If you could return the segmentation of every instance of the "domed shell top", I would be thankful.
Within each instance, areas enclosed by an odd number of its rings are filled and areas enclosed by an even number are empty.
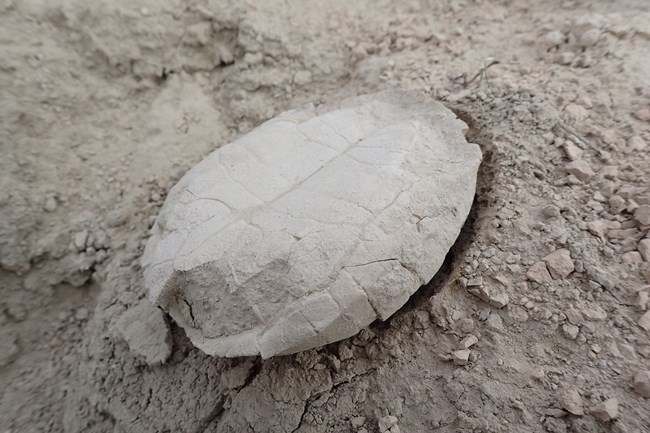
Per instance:
[[[459,233],[472,204],[481,152],[477,145],[465,142],[466,125],[444,106],[418,93],[390,91],[347,99],[335,104],[307,107],[282,113],[240,138],[214,151],[186,174],[170,192],[156,220],[142,260],[146,285],[152,301],[167,311],[183,327],[193,344],[208,354],[228,357],[261,354],[264,358],[306,350],[352,336],[378,318],[384,321],[403,305],[416,290],[434,276]]]

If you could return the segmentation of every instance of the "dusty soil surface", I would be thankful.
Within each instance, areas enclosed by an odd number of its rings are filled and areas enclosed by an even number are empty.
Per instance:
[[[650,4],[645,0],[537,1],[301,1],[6,0],[0,6],[0,432],[138,432],[650,432],[650,241]],[[351,339],[299,354],[262,361],[258,358],[217,359],[199,352],[168,317],[171,354],[164,365],[151,365],[129,346],[117,325],[125,313],[146,299],[139,260],[149,229],[170,186],[206,154],[285,109],[390,88],[418,90],[444,102],[471,126],[468,137],[482,146],[484,156],[474,208],[462,234],[438,276],[387,322],[378,322]]]

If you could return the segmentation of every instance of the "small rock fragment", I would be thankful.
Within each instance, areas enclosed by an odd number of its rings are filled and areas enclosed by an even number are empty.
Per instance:
[[[647,308],[649,297],[648,291],[642,290],[638,292],[635,300],[634,305],[637,309],[641,311],[645,311]]]
[[[640,370],[635,374],[633,382],[634,391],[643,397],[650,398],[650,371],[646,370]]]
[[[620,214],[626,207],[626,201],[621,196],[617,195],[614,195],[609,198],[609,203],[611,212],[614,214]]]
[[[644,107],[639,109],[633,113],[633,116],[639,120],[645,121],[648,122],[650,121],[650,108],[646,107]]]
[[[619,173],[618,170],[618,166],[609,165],[604,167],[603,168],[603,172],[602,170],[603,176],[607,179],[615,179],[617,178]]]
[[[589,320],[594,321],[601,321],[607,319],[607,312],[603,308],[596,304],[592,306],[583,308],[582,311],[583,316]]]
[[[608,422],[618,417],[618,400],[615,398],[611,398],[601,403],[592,408],[590,412],[593,416],[600,420],[604,422]]]
[[[131,351],[140,356],[150,365],[160,364],[165,362],[171,353],[172,348],[170,331],[161,311],[157,308],[145,302],[143,302],[129,309],[120,317],[115,326],[118,333],[127,343]]]
[[[574,325],[578,325],[582,324],[583,318],[581,313],[577,310],[571,307],[565,311],[565,314],[569,322]]]
[[[579,327],[571,324],[570,323],[566,323],[562,326],[562,330],[566,338],[571,339],[569,340],[574,340],[577,338],[579,331]]]
[[[568,388],[563,390],[558,396],[558,400],[560,407],[572,414],[580,416],[584,415],[583,402],[581,397],[577,390],[572,388]]]
[[[565,165],[565,170],[579,179],[584,182],[588,180],[595,175],[595,173],[587,162],[583,160],[576,160]]]
[[[456,351],[452,353],[452,358],[455,365],[463,366],[468,364],[471,351],[468,349],[462,349]]]
[[[637,229],[633,228],[629,228],[627,229],[613,229],[608,232],[608,237],[611,239],[624,239],[631,238],[637,235],[638,231]]]
[[[398,420],[395,416],[390,415],[386,416],[385,416],[378,419],[378,423],[379,431],[382,433],[388,432],[392,427],[396,425]]]
[[[576,104],[572,103],[565,106],[564,110],[571,119],[577,122],[584,121],[589,115],[589,111],[583,107]]]
[[[650,310],[641,316],[641,317],[638,322],[638,325],[647,331],[650,331]]]
[[[600,39],[601,33],[599,29],[595,28],[591,28],[583,33],[579,38],[579,43],[584,47],[591,47],[597,44],[598,40]]]
[[[624,262],[630,265],[637,265],[642,263],[643,259],[640,253],[636,251],[629,251],[631,252],[624,253],[622,256],[623,263]]]
[[[637,188],[631,185],[623,185],[617,189],[617,194],[627,200],[633,197],[637,190]]]
[[[54,212],[57,208],[58,206],[56,198],[49,196],[46,200],[44,206],[44,210],[47,212]]]
[[[642,226],[646,226],[650,225],[650,205],[646,204],[638,206],[634,213],[634,217],[635,221]]]
[[[499,332],[503,332],[505,329],[503,324],[503,320],[500,315],[495,312],[494,312],[489,315],[489,316],[486,321],[486,323],[487,327],[491,329]]]
[[[561,279],[566,277],[575,270],[574,264],[571,258],[570,253],[567,249],[560,249],[542,258],[547,267],[548,270],[554,279]]]
[[[642,151],[646,149],[647,147],[647,143],[639,136],[634,136],[629,139],[628,138],[627,144],[630,150],[637,151]]]
[[[552,219],[557,218],[561,216],[560,210],[557,206],[553,205],[548,205],[544,207],[543,212],[544,217],[548,219]]]
[[[587,223],[587,227],[589,231],[593,234],[597,236],[604,242],[607,240],[605,236],[609,230],[614,229],[620,229],[620,222],[601,219],[602,220],[597,220]]]
[[[76,233],[74,236],[73,240],[74,244],[78,251],[84,251],[86,248],[86,243],[88,239],[89,234],[88,230],[83,230],[81,231]]]
[[[494,294],[490,294],[489,297],[489,304],[497,308],[502,308],[508,304],[509,302],[509,298],[508,294],[504,292],[499,292],[501,293]]]
[[[583,153],[583,150],[581,149],[572,142],[568,140],[563,144],[563,149],[565,154],[567,158],[573,161],[580,159]]]
[[[548,271],[546,264],[542,261],[538,261],[530,267],[526,275],[528,279],[529,279],[540,284],[550,283],[552,281],[552,277]]]
[[[477,337],[475,335],[471,334],[462,339],[458,347],[462,349],[468,349],[474,345],[479,341]]]
[[[473,279],[468,282],[467,287],[468,292],[479,298],[485,302],[490,303],[490,294],[488,289],[481,285],[483,280],[479,283],[472,281],[476,279]]]
[[[365,424],[366,418],[367,417],[359,416],[357,417],[355,417],[351,418],[351,423],[352,427],[356,428],[360,428],[361,427]]]

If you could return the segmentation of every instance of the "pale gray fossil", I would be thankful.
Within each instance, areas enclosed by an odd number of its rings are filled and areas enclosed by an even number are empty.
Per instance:
[[[260,354],[265,358],[309,349],[352,336],[378,318],[384,321],[400,308],[419,287],[432,279],[459,233],[472,205],[481,153],[479,147],[464,140],[466,125],[444,106],[418,93],[390,91],[348,99],[319,107],[310,106],[282,113],[244,136],[214,151],[186,174],[170,192],[155,223],[143,257],[144,276],[152,301],[162,307],[183,327],[193,344],[208,354],[228,357]]]

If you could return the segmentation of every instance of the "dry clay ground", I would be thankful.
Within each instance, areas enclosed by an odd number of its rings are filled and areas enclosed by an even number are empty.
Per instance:
[[[650,5],[646,0],[594,1],[305,1],[3,0],[0,13],[0,432],[533,432],[650,432],[650,285]],[[200,353],[169,318],[171,356],[164,365],[148,365],[116,325],[125,312],[145,301],[139,258],[153,220],[170,186],[207,153],[285,109],[311,101],[325,101],[387,88],[418,89],[444,102],[470,124],[469,138],[482,145],[484,157],[474,211],[440,274],[389,321],[376,323],[353,338],[305,353],[262,361],[256,358],[216,359]],[[471,80],[492,59],[500,62]]]

